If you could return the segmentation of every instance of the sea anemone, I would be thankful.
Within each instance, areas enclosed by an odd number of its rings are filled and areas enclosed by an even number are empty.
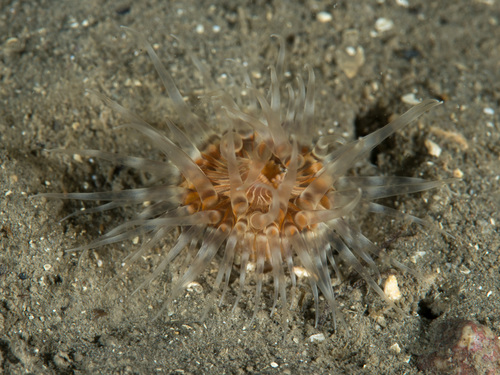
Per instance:
[[[277,36],[280,46],[276,64],[270,67],[270,92],[264,93],[254,87],[247,76],[244,88],[254,100],[246,106],[240,105],[224,90],[216,86],[206,68],[195,56],[191,56],[194,64],[201,72],[207,89],[205,97],[215,109],[214,124],[210,125],[191,111],[152,47],[143,36],[131,31],[147,51],[164,85],[179,119],[177,124],[166,117],[169,135],[164,135],[138,116],[100,93],[94,93],[127,121],[120,127],[139,132],[164,155],[164,159],[156,160],[96,150],[56,150],[65,153],[99,158],[149,173],[163,183],[121,191],[78,193],[46,193],[43,197],[107,202],[82,212],[97,213],[131,205],[138,208],[136,217],[121,224],[90,243],[70,250],[78,251],[96,248],[142,236],[143,244],[126,259],[125,268],[160,244],[169,233],[179,228],[177,241],[170,249],[166,249],[160,264],[136,290],[143,288],[166,270],[173,260],[185,254],[189,261],[187,269],[171,287],[165,306],[169,305],[196,279],[205,271],[214,258],[218,259],[218,271],[214,287],[216,293],[222,285],[221,301],[227,290],[235,264],[239,265],[239,291],[233,305],[237,307],[241,297],[250,263],[255,267],[255,299],[253,315],[259,310],[265,272],[272,274],[274,294],[271,315],[275,310],[279,301],[286,317],[288,287],[294,290],[297,283],[294,269],[299,266],[305,269],[316,307],[316,322],[318,315],[319,290],[327,301],[334,318],[339,316],[339,308],[332,285],[332,269],[339,278],[339,261],[355,270],[367,283],[394,308],[401,311],[384,293],[376,280],[381,277],[375,261],[381,250],[350,223],[360,211],[401,217],[422,225],[422,220],[377,203],[382,198],[423,191],[441,186],[444,182],[408,177],[356,176],[350,173],[354,165],[381,142],[439,104],[437,100],[425,100],[383,127],[360,139],[347,141],[337,134],[317,135],[312,131],[315,102],[315,75],[311,66],[306,66],[308,77],[307,84],[299,75],[294,85],[281,83],[285,58],[284,40]],[[287,104],[282,106],[283,96],[287,97]]]

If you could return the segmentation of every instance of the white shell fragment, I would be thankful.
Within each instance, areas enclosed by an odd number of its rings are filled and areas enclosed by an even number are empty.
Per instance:
[[[325,337],[323,333],[317,333],[319,334],[314,334],[310,336],[309,335],[308,341],[313,342],[321,342],[325,340]]]
[[[198,294],[201,294],[203,291],[203,287],[197,282],[192,282],[188,284],[186,288],[189,292],[194,292]]]
[[[394,26],[394,22],[391,20],[381,17],[382,18],[378,18],[375,23],[375,28],[378,32],[382,32],[391,30]]]
[[[399,288],[398,284],[397,279],[394,275],[389,275],[385,282],[384,287],[384,292],[388,299],[392,301],[396,301],[400,299],[401,299],[402,295]]]
[[[294,273],[299,279],[309,277],[310,275],[306,269],[302,267],[296,266],[292,268]]]
[[[487,107],[483,109],[483,112],[488,115],[494,115],[495,113],[494,109],[490,107]]]
[[[429,155],[436,157],[439,157],[442,151],[441,147],[434,142],[428,139],[427,138],[424,142],[424,144],[428,151]]]
[[[456,178],[461,178],[465,175],[464,174],[460,169],[457,168],[453,170],[453,176]]]
[[[415,94],[413,93],[409,93],[404,95],[401,97],[402,102],[403,102],[410,105],[416,105],[420,103],[420,100],[416,98]]]
[[[75,162],[83,163],[83,160],[81,156],[82,155],[76,154],[73,155],[73,160],[77,161]]]
[[[205,30],[204,26],[202,24],[198,24],[195,29],[196,33],[199,34],[203,34]]]
[[[320,11],[316,16],[317,20],[322,23],[326,23],[331,21],[333,17],[332,16],[330,13],[324,11]]]

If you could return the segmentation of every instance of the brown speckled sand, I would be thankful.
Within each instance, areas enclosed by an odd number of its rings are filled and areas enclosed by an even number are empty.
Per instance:
[[[498,1],[408,2],[384,1],[307,2],[299,4],[252,2],[238,7],[232,2],[138,2],[116,1],[13,2],[0,5],[0,369],[7,374],[81,374],[220,373],[401,374],[418,374],[416,357],[432,348],[430,334],[440,322],[454,318],[477,320],[499,335],[500,252],[499,248],[500,174],[500,15]],[[159,251],[141,261],[123,277],[104,288],[134,244],[129,243],[88,252],[78,267],[78,257],[63,250],[89,241],[121,221],[129,212],[79,217],[59,224],[60,218],[82,207],[79,203],[28,199],[37,192],[88,191],[138,186],[144,177],[103,162],[44,153],[43,148],[84,148],[147,154],[152,151],[126,132],[112,131],[112,125],[119,123],[118,116],[83,91],[91,88],[105,93],[159,127],[170,109],[160,82],[146,54],[135,55],[136,44],[118,27],[125,24],[147,35],[191,105],[203,112],[203,104],[196,99],[205,87],[183,48],[169,34],[175,34],[211,67],[216,80],[222,73],[239,71],[227,58],[247,60],[251,77],[265,86],[269,81],[267,68],[276,55],[276,44],[268,36],[277,32],[287,39],[288,70],[304,74],[304,63],[312,64],[317,76],[316,128],[333,129],[349,137],[362,136],[384,124],[391,115],[404,112],[414,99],[437,98],[446,102],[380,147],[370,157],[382,174],[442,179],[462,175],[462,181],[443,189],[390,201],[394,206],[442,225],[455,239],[379,217],[360,221],[364,233],[386,247],[390,255],[426,275],[421,281],[401,271],[383,267],[383,277],[395,274],[402,297],[397,302],[409,316],[399,317],[354,273],[336,288],[349,330],[335,330],[329,317],[314,328],[314,308],[308,286],[303,284],[304,308],[292,311],[285,341],[279,317],[268,318],[269,306],[258,314],[254,327],[246,327],[252,315],[252,286],[233,316],[230,303],[211,313],[203,323],[198,322],[216,274],[217,264],[172,309],[173,315],[152,321],[170,284],[169,273],[135,296],[128,296],[160,260]]]

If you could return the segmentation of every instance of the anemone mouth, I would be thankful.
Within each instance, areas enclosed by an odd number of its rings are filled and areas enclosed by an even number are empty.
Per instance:
[[[188,248],[187,257],[195,253],[187,269],[172,287],[165,307],[181,294],[187,285],[203,273],[214,257],[219,254],[219,268],[214,287],[215,292],[224,284],[220,303],[227,292],[234,262],[237,257],[240,263],[239,290],[233,306],[239,303],[246,282],[247,266],[252,261],[255,265],[256,288],[253,318],[259,309],[264,273],[270,268],[274,285],[272,315],[280,299],[285,322],[287,309],[287,283],[291,282],[292,291],[296,286],[295,266],[300,265],[306,269],[314,300],[318,304],[320,291],[328,303],[334,318],[341,315],[332,285],[332,268],[338,278],[337,258],[341,259],[355,270],[390,306],[401,312],[385,295],[375,280],[380,275],[374,260],[379,254],[379,249],[361,233],[349,226],[348,221],[356,210],[400,216],[417,224],[426,224],[422,220],[379,205],[377,199],[436,188],[446,182],[403,177],[347,177],[346,172],[361,158],[386,138],[398,131],[440,102],[433,100],[423,101],[389,124],[363,138],[348,142],[337,136],[323,136],[314,141],[310,128],[314,111],[315,76],[311,67],[307,68],[309,76],[307,86],[299,76],[296,91],[288,85],[288,103],[286,112],[282,115],[279,75],[283,69],[285,53],[282,37],[276,66],[270,68],[271,82],[268,98],[255,89],[249,87],[261,110],[256,113],[243,110],[221,89],[210,95],[217,117],[225,124],[226,130],[220,134],[189,110],[174,82],[149,43],[139,34],[132,32],[149,54],[163,83],[186,132],[181,131],[173,122],[167,119],[170,137],[164,135],[133,113],[99,93],[94,93],[128,121],[124,127],[140,132],[167,157],[168,162],[146,159],[94,150],[65,150],[61,152],[98,157],[160,176],[169,175],[173,165],[180,173],[180,180],[173,185],[168,184],[113,192],[55,194],[40,194],[45,197],[102,201],[108,202],[86,212],[97,213],[127,205],[148,206],[140,208],[136,218],[125,222],[88,244],[71,250],[85,250],[123,241],[143,234],[145,240],[140,248],[127,257],[125,269],[161,242],[164,237],[175,228],[181,228],[177,241],[165,254],[160,264],[135,291],[140,290],[165,271],[170,263]],[[214,86],[201,63],[193,56],[193,63],[200,69],[210,89]],[[316,323],[319,309],[316,305]]]

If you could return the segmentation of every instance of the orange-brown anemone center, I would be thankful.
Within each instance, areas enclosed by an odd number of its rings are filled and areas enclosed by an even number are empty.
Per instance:
[[[205,207],[193,183],[184,179],[181,184],[186,190],[182,205],[188,207],[189,211],[193,213],[208,209],[217,210],[220,214],[221,222],[225,222],[229,219],[233,224],[243,219],[249,219],[254,213],[264,214],[269,212],[274,200],[279,199],[277,192],[286,175],[290,160],[284,162],[271,152],[264,141],[257,141],[257,136],[253,135],[242,138],[238,148],[234,150],[242,185],[239,189],[243,191],[248,203],[245,212],[235,212],[234,204],[231,200],[231,188],[228,164],[221,151],[221,139],[214,139],[201,153],[202,157],[194,160],[212,184],[217,195],[217,201],[212,207]],[[271,224],[281,230],[288,222],[301,229],[308,224],[301,222],[299,213],[301,209],[295,201],[312,181],[318,178],[316,174],[324,167],[322,161],[313,154],[308,147],[299,148],[297,175],[289,198],[285,205],[280,205],[278,213]],[[330,209],[330,203],[325,196],[319,203],[318,209]],[[257,231],[264,228],[253,228]],[[254,173],[257,167],[259,173]]]

